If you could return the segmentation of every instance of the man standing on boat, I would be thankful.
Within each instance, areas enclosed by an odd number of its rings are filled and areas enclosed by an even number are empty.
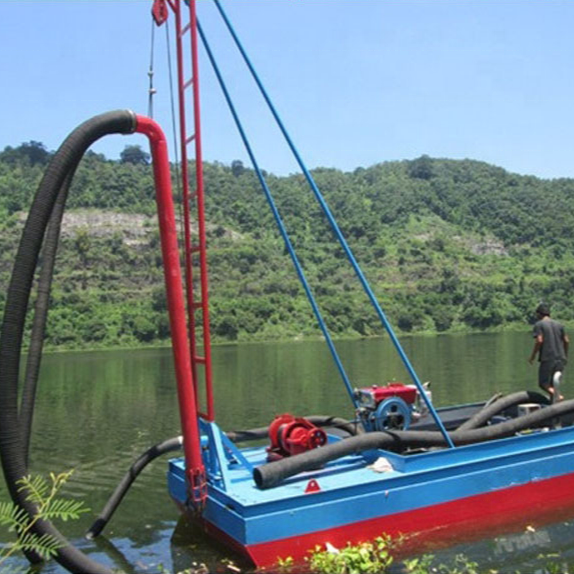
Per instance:
[[[538,353],[539,372],[538,385],[549,394],[552,402],[563,399],[559,387],[564,369],[566,365],[569,345],[569,339],[562,324],[550,318],[550,307],[542,302],[536,309],[537,321],[534,326],[533,333],[535,340],[533,349],[529,359],[531,365],[534,361]]]

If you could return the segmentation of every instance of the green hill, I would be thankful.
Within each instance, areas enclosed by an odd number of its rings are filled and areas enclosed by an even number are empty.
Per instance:
[[[509,173],[498,167],[470,160],[434,159],[424,156],[412,161],[387,162],[345,173],[334,169],[315,169],[313,175],[393,326],[402,332],[442,332],[526,327],[538,300],[550,301],[556,317],[574,324],[571,296],[574,280],[574,179],[545,180]],[[48,346],[71,348],[162,343],[168,335],[152,176],[143,151],[114,162],[90,151],[79,168],[70,194],[58,260],[47,335]],[[236,162],[229,166],[216,163],[205,164],[212,334],[216,341],[257,340],[318,336],[319,332],[253,171]],[[267,180],[333,336],[371,336],[383,332],[301,174],[284,177],[269,175]],[[32,142],[0,152],[0,308],[3,301],[23,219],[50,155],[39,142]]]

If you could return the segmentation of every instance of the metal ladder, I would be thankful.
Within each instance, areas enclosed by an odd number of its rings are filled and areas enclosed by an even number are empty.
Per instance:
[[[170,8],[175,17],[179,127],[181,167],[181,184],[183,204],[184,230],[185,277],[192,376],[197,405],[201,404],[198,395],[200,379],[203,379],[205,394],[205,411],[201,411],[199,406],[197,414],[211,423],[214,419],[211,350],[208,298],[208,278],[206,248],[206,231],[204,205],[204,192],[198,63],[198,44],[196,0],[154,0],[151,12],[158,27],[166,22]],[[197,238],[192,241],[191,224],[191,208],[192,202],[195,206],[198,228]],[[195,189],[190,193],[189,158],[194,155],[195,161]],[[191,76],[187,76],[185,54],[190,54]],[[191,118],[187,115],[188,101],[192,111]],[[203,347],[203,354],[199,356],[199,347]],[[199,297],[195,297],[198,290]]]

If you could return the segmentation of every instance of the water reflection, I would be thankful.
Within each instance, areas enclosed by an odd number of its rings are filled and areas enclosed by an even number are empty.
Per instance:
[[[106,539],[91,543],[81,538],[133,460],[151,445],[180,434],[171,350],[57,354],[47,355],[43,363],[33,437],[31,471],[38,472],[76,470],[67,493],[84,499],[95,514],[63,528],[87,552],[128,572],[130,566],[137,571],[163,568],[173,572],[188,568],[191,562],[213,563],[228,553],[196,531],[189,532],[167,494],[165,480],[166,460],[158,460],[139,477],[105,531]],[[298,415],[329,414],[352,417],[352,405],[325,345],[319,341],[215,347],[213,351],[216,418],[223,430],[249,428],[268,424],[275,415],[288,412]],[[421,381],[431,381],[436,406],[477,401],[504,392],[536,388],[536,370],[526,362],[531,343],[530,334],[500,334],[404,338],[402,343]],[[336,342],[344,365],[353,386],[366,386],[394,380],[410,382],[405,370],[388,339]],[[463,546],[463,550],[476,560],[504,566],[510,553],[502,543],[492,539],[483,543]],[[574,532],[567,520],[574,512],[564,516],[548,532],[548,544],[569,555],[574,547]],[[61,568],[50,564],[44,572],[61,572]],[[526,538],[543,543],[543,536]],[[0,489],[0,496],[5,500],[5,491]],[[513,548],[519,543],[507,542]]]

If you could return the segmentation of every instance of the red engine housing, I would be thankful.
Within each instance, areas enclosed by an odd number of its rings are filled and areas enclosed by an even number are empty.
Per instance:
[[[271,445],[267,448],[268,456],[268,460],[274,460],[298,454],[325,445],[327,441],[327,436],[325,432],[311,423],[307,419],[300,417],[295,417],[289,414],[284,414],[275,418],[269,427],[269,434]]]
[[[417,388],[413,385],[405,385],[399,382],[394,383],[389,383],[384,386],[373,385],[372,387],[362,388],[361,391],[369,393],[373,395],[376,405],[388,398],[396,396],[401,398],[408,404],[414,404],[417,396]]]

